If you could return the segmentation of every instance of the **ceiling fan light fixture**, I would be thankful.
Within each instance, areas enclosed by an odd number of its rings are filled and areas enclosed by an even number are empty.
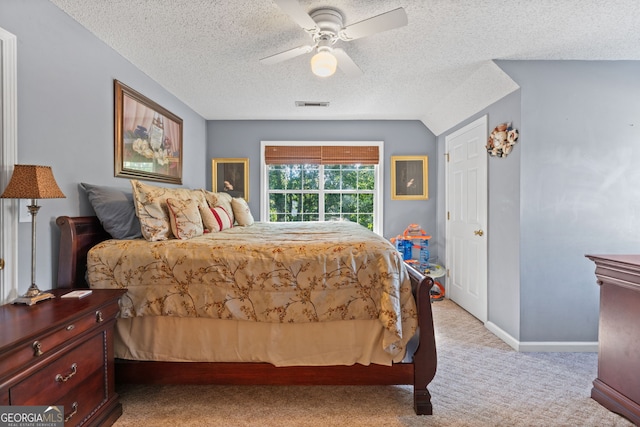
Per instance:
[[[328,77],[334,74],[336,70],[337,66],[337,60],[335,56],[331,53],[329,51],[323,50],[314,55],[311,60],[311,66],[312,72],[316,75],[320,77]]]

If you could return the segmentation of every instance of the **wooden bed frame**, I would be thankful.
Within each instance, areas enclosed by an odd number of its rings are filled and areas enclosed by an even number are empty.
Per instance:
[[[431,303],[430,290],[433,285],[433,279],[420,273],[408,265],[418,310],[419,344],[411,363],[398,363],[388,366],[372,364],[368,366],[357,364],[350,366],[276,367],[267,363],[214,363],[192,362],[168,362],[116,360],[116,383],[175,384],[228,384],[251,385],[379,385],[412,384],[414,388],[414,409],[418,415],[432,415],[431,395],[426,388],[435,376],[437,361]],[[55,221],[61,230],[57,288],[87,288],[86,271],[87,252],[94,245],[112,237],[103,229],[96,216],[75,217],[61,216]]]

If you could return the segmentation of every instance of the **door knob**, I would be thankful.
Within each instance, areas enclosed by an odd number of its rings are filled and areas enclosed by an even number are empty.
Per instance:
[[[480,229],[481,230],[476,230],[474,231],[474,235],[481,236],[484,234],[482,230]]]

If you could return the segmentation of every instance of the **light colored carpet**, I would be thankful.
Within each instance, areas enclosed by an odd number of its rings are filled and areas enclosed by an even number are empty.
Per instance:
[[[123,416],[116,422],[115,427],[151,426],[156,427],[223,426],[323,426],[407,426],[633,426],[630,422],[604,408],[590,398],[591,384],[597,373],[597,353],[517,353],[491,333],[478,321],[451,301],[445,300],[433,303],[438,353],[438,371],[430,387],[434,412],[433,416],[416,416],[413,410],[411,386],[122,386],[118,388],[124,409]]]

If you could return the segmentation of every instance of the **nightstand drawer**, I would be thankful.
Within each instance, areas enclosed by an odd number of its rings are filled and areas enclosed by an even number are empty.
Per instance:
[[[66,422],[66,426],[79,425],[85,421],[93,413],[106,402],[108,397],[105,382],[104,371],[96,371],[90,377],[83,381],[82,386],[75,387],[67,394],[52,404],[64,406],[64,414]]]
[[[118,305],[110,305],[94,312],[89,313],[76,320],[65,325],[61,328],[41,337],[37,337],[33,342],[25,343],[20,347],[9,357],[0,360],[0,372],[7,374],[20,369],[24,368],[25,364],[46,356],[57,347],[101,324],[115,317],[119,309]]]
[[[71,392],[97,371],[100,375],[104,386],[104,374],[105,354],[103,334],[99,334],[62,356],[18,384],[10,388],[10,395],[11,405],[53,405],[61,398]]]
[[[118,303],[125,290],[94,290],[91,294],[81,299],[59,298],[70,289],[53,289],[56,298],[31,306],[8,304],[0,306],[0,400],[0,405],[37,406],[64,406],[65,426],[104,427],[112,425],[123,411],[115,389],[113,350],[113,329],[119,308]],[[39,344],[33,347],[34,341]]]

